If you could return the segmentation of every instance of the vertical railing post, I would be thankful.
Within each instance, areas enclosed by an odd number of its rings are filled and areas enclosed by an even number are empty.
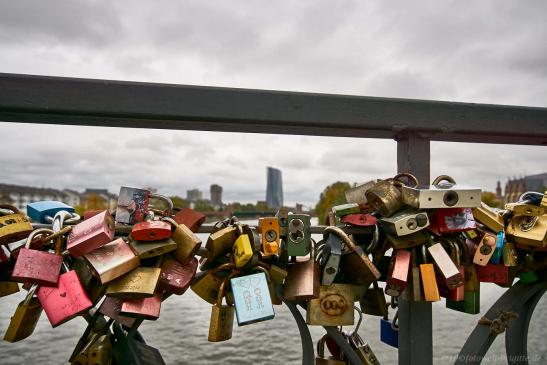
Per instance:
[[[432,321],[432,307],[430,302],[415,302],[407,300],[403,294],[399,301],[399,365],[431,365],[433,361]],[[417,177],[421,185],[428,185],[430,181],[430,139],[424,136],[408,133],[397,138],[397,164],[398,172],[410,172]]]

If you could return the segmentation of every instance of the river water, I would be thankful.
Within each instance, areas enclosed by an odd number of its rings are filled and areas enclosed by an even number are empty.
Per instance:
[[[171,297],[162,304],[161,315],[157,321],[145,321],[140,329],[147,343],[159,349],[167,364],[301,364],[301,344],[298,330],[290,311],[284,306],[275,306],[276,317],[272,320],[239,327],[234,323],[233,339],[219,343],[208,343],[207,338],[211,305],[205,302],[189,289],[184,295]],[[33,335],[25,340],[17,343],[0,342],[0,364],[7,365],[36,364],[65,364],[86,325],[86,321],[79,317],[53,330],[43,313]],[[434,364],[453,363],[459,351],[481,315],[471,315],[445,309],[444,300],[433,304]],[[530,325],[528,344],[530,364],[547,364],[547,298],[543,297],[539,302]],[[379,341],[380,318],[366,315],[359,333],[370,345],[382,364],[397,364],[397,350]],[[22,292],[0,299],[0,332],[2,336],[17,305],[24,297],[26,292]],[[481,283],[481,313],[486,312],[505,290],[493,284]],[[493,364],[506,363],[505,356],[504,335],[497,337],[482,364]],[[310,327],[313,338],[316,342],[324,332],[323,327]]]

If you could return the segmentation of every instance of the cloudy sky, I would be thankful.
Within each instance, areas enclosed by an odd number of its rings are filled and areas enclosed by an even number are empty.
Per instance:
[[[128,0],[112,2],[75,0],[46,2],[36,1],[0,1],[0,72],[312,92],[536,106],[547,107],[547,3],[543,1],[389,1],[157,1],[136,3]],[[0,122],[0,182],[59,188],[106,188],[116,193],[121,185],[157,187],[160,192],[185,196],[186,189],[197,188],[207,192],[212,182],[224,186],[224,201],[253,201],[265,199],[266,165],[282,168],[286,203],[314,204],[325,186],[337,180],[354,182],[393,175],[396,170],[396,142],[388,140],[125,129],[63,126],[23,125]],[[441,143],[432,143],[432,176],[447,172],[459,181],[493,191],[497,180],[504,182],[510,177],[547,172],[547,147]]]

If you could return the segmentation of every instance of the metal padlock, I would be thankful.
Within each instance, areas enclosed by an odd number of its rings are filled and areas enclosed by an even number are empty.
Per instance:
[[[519,273],[519,278],[520,282],[527,283],[531,283],[535,282],[539,280],[539,276],[537,274],[534,269],[534,260],[533,253],[527,253],[524,257],[524,262],[522,267]]]
[[[278,255],[280,248],[280,229],[279,220],[275,217],[267,217],[265,218],[259,218],[259,227],[261,235],[262,241],[262,248],[263,256],[267,256]]]
[[[512,284],[515,275],[511,272],[507,266],[499,264],[490,264],[490,263],[484,266],[477,265],[476,269],[479,282],[490,282],[495,283],[501,286],[509,286]]]
[[[28,217],[23,214],[15,207],[11,205],[7,205],[1,204],[0,209],[6,209],[12,212],[11,214],[0,215],[0,245],[2,245],[23,239],[29,235],[33,231],[32,225],[29,221]]]
[[[219,342],[229,340],[232,336],[234,316],[234,307],[230,305],[223,305],[222,300],[224,296],[225,288],[228,282],[235,273],[232,273],[222,280],[220,287],[218,291],[218,295],[215,303],[212,307],[210,321],[208,339],[209,342]]]
[[[38,234],[53,234],[53,230],[42,228],[32,232],[27,239],[25,248],[21,248],[13,270],[12,277],[13,281],[33,283],[42,286],[53,286],[57,283],[60,273],[62,261],[62,257],[58,254],[34,250],[29,249],[32,239]]]
[[[167,238],[159,241],[144,242],[131,240],[129,244],[134,253],[140,258],[138,259],[144,259],[156,257],[172,252],[176,251],[178,246],[176,242],[171,238]]]
[[[350,214],[355,214],[360,212],[359,204],[355,203],[346,203],[348,204],[337,205],[332,207],[331,210],[335,215],[337,217],[341,218]]]
[[[238,228],[235,226],[228,226],[217,231],[211,234],[207,240],[206,247],[208,251],[208,256],[206,257],[210,260],[213,260],[222,255],[232,250],[233,245],[237,238],[238,234]]]
[[[67,249],[71,255],[76,258],[92,251],[113,240],[115,232],[115,227],[114,220],[108,211],[104,211],[74,226],[73,227],[67,239]]]
[[[86,261],[83,257],[81,257],[73,261],[72,270],[76,271],[79,279],[88,295],[89,298],[94,306],[103,297],[106,290],[106,285],[101,284],[98,278],[94,276],[92,271],[89,267]]]
[[[123,299],[119,298],[109,297],[105,297],[104,301],[101,304],[98,310],[98,312],[118,322],[124,326],[129,328],[134,326],[136,319],[126,316],[120,314],[121,308],[123,303]]]
[[[115,218],[116,222],[128,224],[133,224],[144,221],[145,218],[148,212],[149,207],[150,191],[143,189],[122,186],[120,189]]]
[[[38,322],[43,309],[38,299],[33,295],[38,288],[35,284],[29,291],[27,295],[23,301],[19,303],[14,314],[11,319],[3,339],[8,342],[15,342],[20,341],[30,336],[34,331]]]
[[[287,227],[289,210],[290,209],[282,207],[276,212],[275,216],[278,220],[280,228],[280,238],[282,239],[286,239],[288,225]]]
[[[525,215],[517,216],[513,216],[510,222],[507,226],[506,233],[509,239],[510,239],[517,244],[521,244],[536,247],[540,247],[544,248],[547,247],[547,214],[540,216],[529,216]]]
[[[371,348],[361,337],[358,333],[359,328],[362,322],[363,317],[363,313],[356,307],[353,308],[358,311],[359,315],[359,319],[356,326],[352,332],[346,334],[346,337],[350,345],[356,353],[359,358],[364,365],[380,365],[380,364],[374,353]]]
[[[318,298],[320,291],[320,268],[315,259],[315,253],[313,250],[310,254],[310,259],[303,261],[298,261],[287,264],[287,275],[285,282],[283,293],[284,300],[293,301],[308,300]]]
[[[101,283],[105,284],[121,276],[134,269],[140,265],[140,261],[138,256],[136,256],[127,243],[121,238],[119,238],[85,255],[84,256],[95,276],[100,279]]]
[[[436,243],[433,245],[427,248],[439,272],[442,276],[444,282],[449,289],[454,289],[460,286],[463,286],[463,278],[461,273],[443,247],[440,243]]]
[[[99,336],[93,337],[85,348],[84,352],[78,355],[71,364],[74,365],[111,365],[113,357],[113,349],[111,340],[110,335],[103,334]]]
[[[409,281],[407,285],[411,288],[407,291],[408,295],[408,299],[415,302],[423,301],[422,288],[420,272],[420,268],[418,264],[418,259],[417,248],[411,249],[411,267],[409,275]]]
[[[473,260],[474,263],[480,266],[486,266],[490,260],[491,256],[493,255],[494,251],[497,241],[497,235],[487,232],[486,232],[482,238],[475,252]]]
[[[62,202],[56,201],[39,201],[27,204],[27,214],[34,222],[45,224],[50,223],[50,219],[55,216],[56,213],[63,210],[73,214],[76,210],[72,207]]]
[[[253,256],[253,250],[248,234],[240,234],[234,243],[232,250],[235,263],[237,268],[242,268],[247,265],[249,261]]]
[[[192,291],[204,300],[212,304],[216,303],[218,295],[223,279],[226,275],[223,271],[235,268],[235,265],[231,263],[227,263],[221,265],[216,268],[210,270],[197,273],[191,284]],[[220,275],[224,274],[224,276]]]
[[[133,227],[131,233],[132,239],[143,242],[164,240],[170,237],[172,233],[170,224],[166,222],[158,220],[145,220],[145,221],[136,223]]]
[[[184,225],[189,228],[192,232],[196,233],[199,229],[206,219],[205,215],[190,208],[181,208],[172,218],[180,225]]]
[[[515,215],[539,216],[547,214],[547,211],[543,207],[531,204],[527,204],[522,202],[517,202],[515,203],[511,203],[505,204],[505,209],[511,211]]]
[[[350,214],[345,216],[340,219],[342,223],[356,226],[365,227],[371,227],[376,225],[377,223],[377,218],[374,216],[370,214],[363,214],[360,213],[356,214]]]
[[[439,292],[441,296],[454,301],[460,301],[464,300],[464,294],[465,270],[460,261],[460,254],[459,247],[453,242],[449,242],[450,250],[450,257],[456,266],[459,271],[462,278],[462,285],[454,288],[448,288],[445,281],[443,276],[438,270],[436,273]]]
[[[0,297],[2,297],[10,295],[19,292],[19,286],[17,282],[9,281],[0,281]]]
[[[379,287],[377,282],[375,280],[372,287],[367,288],[364,294],[359,301],[360,307],[362,312],[369,315],[386,317],[388,312],[387,304],[383,290]]]
[[[505,242],[502,252],[503,261],[503,265],[513,267],[518,266],[519,262],[518,261],[518,257],[516,249],[514,243],[510,242]]]
[[[394,250],[389,272],[388,277],[386,283],[385,294],[396,297],[401,295],[407,285],[409,272],[410,268],[411,258],[411,252],[406,250]]]
[[[78,341],[68,361],[72,364],[77,365],[87,365],[89,362],[89,349],[98,338],[104,333],[108,332],[109,328],[115,320],[111,319],[107,322],[104,318],[98,311],[94,311],[92,314],[90,310],[90,316],[86,318],[88,324],[79,340]]]
[[[411,234],[421,230],[429,226],[430,222],[427,214],[423,212],[407,210],[396,213],[390,217],[383,218],[379,219],[379,222],[386,232],[398,236],[403,236]]]
[[[326,333],[322,338],[318,341],[316,351],[317,349],[317,355],[315,359],[315,365],[343,365],[347,363],[344,361],[331,356],[332,357],[326,358],[325,355],[325,345],[327,337]]]
[[[333,233],[324,233],[324,245],[316,257],[320,257],[321,275],[321,284],[327,286],[332,284],[338,273],[342,254],[342,239],[337,235]]]
[[[423,262],[420,266],[420,271],[422,282],[422,286],[424,294],[424,300],[432,302],[440,301],[440,297],[437,284],[434,265],[430,263],[428,263],[426,245],[421,246]]]
[[[473,188],[457,185],[454,179],[447,175],[439,175],[432,183],[428,189],[419,189],[415,187],[402,186],[402,199],[404,203],[419,209],[442,208],[471,208],[480,206],[481,200],[481,189],[477,188]]]
[[[472,208],[472,213],[475,220],[484,225],[491,230],[495,232],[503,231],[505,226],[504,221],[499,209],[492,208],[483,202],[482,201],[480,206]]]
[[[354,294],[352,285],[346,284],[333,284],[329,286],[320,286],[319,298],[308,301],[307,308],[306,323],[310,325],[336,326],[349,325],[354,325],[354,310],[353,306],[354,298]]]
[[[160,315],[160,311],[163,294],[163,290],[158,290],[150,297],[135,299],[123,299],[120,314],[129,317],[140,318],[150,320],[157,320]]]
[[[362,205],[369,203],[366,197],[366,192],[381,180],[380,179],[376,179],[358,185],[345,191],[345,195],[347,203],[356,203]]]
[[[108,286],[105,294],[112,297],[132,299],[139,299],[154,296],[157,288],[161,271],[160,267],[137,267],[131,271],[111,281]]]
[[[439,234],[444,234],[461,232],[477,228],[476,227],[476,223],[473,216],[471,208],[447,208],[443,209],[436,209],[433,216],[434,218],[434,230]]]
[[[392,215],[403,207],[403,197],[401,193],[401,188],[405,186],[400,179],[406,176],[414,185],[414,187],[418,186],[418,181],[414,175],[407,173],[401,173],[403,174],[398,174],[392,178],[380,181],[370,188],[366,193],[366,198],[370,205],[384,217],[388,217]]]
[[[161,268],[161,272],[158,287],[168,293],[179,295],[182,295],[189,287],[196,274],[198,263],[197,259],[194,257],[187,264],[182,264],[177,260],[169,255],[164,258]]]
[[[468,246],[465,241],[460,240],[460,249],[462,254],[464,271],[464,297],[463,301],[455,301],[447,298],[446,303],[447,308],[470,314],[478,314],[480,311],[480,284],[478,280],[475,264],[471,261],[471,257]]]
[[[305,214],[289,214],[287,220],[287,250],[289,256],[304,256],[308,255],[311,249],[310,216]]]
[[[386,238],[391,245],[392,245],[394,249],[407,249],[419,246],[425,244],[430,239],[428,234],[425,230],[421,230],[407,235],[401,236],[392,235],[386,232]]]
[[[232,291],[234,299],[236,314],[238,325],[241,326],[261,321],[273,319],[275,315],[274,311],[268,282],[271,282],[268,271],[259,266],[256,269],[262,270],[263,272],[238,277],[234,277],[230,279]]]
[[[380,324],[380,340],[384,343],[390,346],[397,348],[399,347],[398,334],[398,310],[391,321],[387,318],[382,318]]]
[[[37,292],[37,296],[49,320],[52,327],[54,328],[88,311],[93,305],[78,277],[76,271],[72,270],[69,271],[68,266],[65,265],[65,273],[61,274],[56,287],[50,287],[40,286]]]
[[[113,343],[114,359],[117,364],[132,365],[166,365],[160,353],[157,349],[150,346],[141,341],[136,340],[130,334],[126,335],[121,326],[117,323],[113,323],[113,329],[115,341]]]

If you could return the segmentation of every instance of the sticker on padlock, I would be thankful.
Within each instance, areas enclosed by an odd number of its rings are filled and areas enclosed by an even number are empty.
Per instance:
[[[148,212],[149,206],[150,191],[149,190],[121,186],[116,211],[115,219],[117,223],[133,224],[144,221],[145,218]]]

